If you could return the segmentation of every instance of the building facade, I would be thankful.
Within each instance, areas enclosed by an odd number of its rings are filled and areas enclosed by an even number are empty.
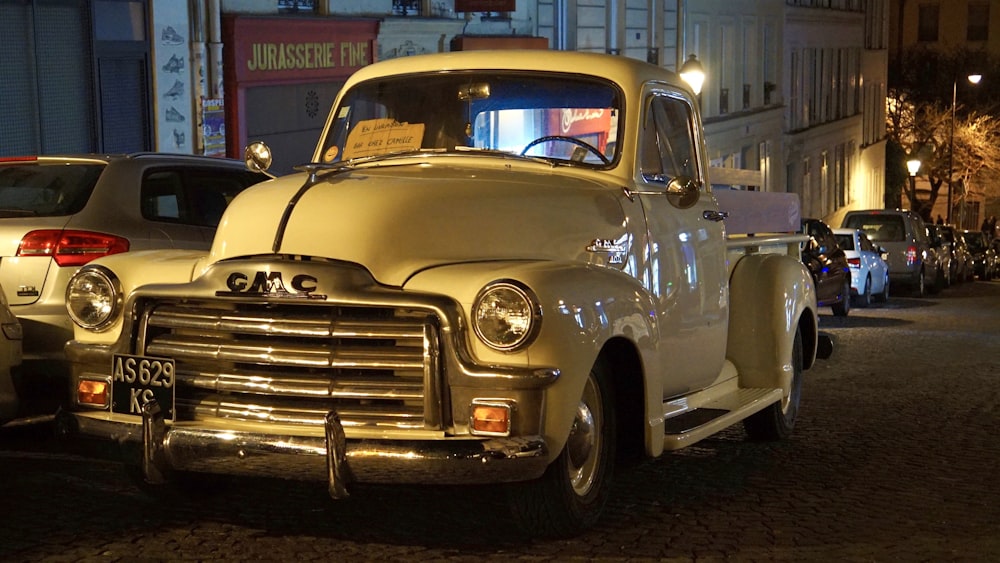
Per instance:
[[[889,0],[317,0],[18,0],[0,4],[0,10],[22,19],[0,18],[0,25],[29,31],[15,37],[0,27],[0,46],[32,44],[16,63],[27,84],[42,84],[32,76],[48,77],[50,61],[74,53],[80,65],[53,78],[63,89],[36,85],[37,94],[25,85],[10,93],[5,80],[0,103],[35,104],[34,113],[0,105],[6,115],[17,112],[21,119],[0,132],[0,155],[151,150],[234,156],[251,140],[265,140],[284,160],[275,163],[279,173],[311,158],[311,146],[344,79],[359,66],[383,59],[469,48],[532,48],[602,52],[644,60],[676,71],[693,54],[704,67],[708,78],[700,95],[706,131],[715,184],[800,194],[804,215],[827,218],[847,208],[881,207],[884,187],[884,107]],[[72,140],[53,142],[50,115],[68,124],[54,93],[70,90],[76,102]],[[61,6],[75,31],[56,52],[46,40],[54,5]],[[121,86],[108,81],[130,69],[135,76]],[[108,28],[132,32],[103,44]],[[106,71],[109,48],[119,71]]]

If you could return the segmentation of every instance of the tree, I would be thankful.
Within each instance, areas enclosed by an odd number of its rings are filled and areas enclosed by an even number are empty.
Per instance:
[[[887,134],[891,150],[887,151],[886,170],[887,195],[898,190],[904,194],[902,202],[928,220],[942,189],[947,190],[950,174],[954,201],[960,196],[957,192],[983,171],[1000,169],[1000,122],[991,115],[995,98],[979,96],[968,88],[958,88],[958,76],[963,76],[966,68],[984,69],[995,77],[986,87],[992,91],[1000,81],[1000,67],[986,53],[963,50],[946,53],[919,47],[906,50],[891,66],[887,113]],[[913,156],[922,160],[921,175],[926,177],[930,186],[930,194],[922,199],[905,177],[905,161]],[[956,88],[956,106],[952,108],[952,88]]]

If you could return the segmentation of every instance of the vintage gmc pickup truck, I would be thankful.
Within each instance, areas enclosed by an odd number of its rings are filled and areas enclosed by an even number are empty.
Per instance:
[[[683,448],[741,421],[750,439],[781,439],[793,431],[804,371],[832,348],[819,331],[813,283],[799,259],[798,206],[794,196],[711,189],[697,99],[673,72],[629,58],[565,52],[514,52],[425,55],[376,63],[354,74],[339,93],[310,163],[241,193],[228,207],[209,252],[145,251],[107,256],[80,269],[67,289],[68,311],[78,327],[66,350],[73,365],[74,404],[58,418],[65,432],[117,445],[149,485],[213,474],[265,476],[326,482],[333,498],[347,496],[354,483],[496,484],[504,488],[516,521],[533,534],[564,537],[594,523],[604,507],[617,461]],[[258,142],[247,149],[248,166],[266,169],[271,151]]]

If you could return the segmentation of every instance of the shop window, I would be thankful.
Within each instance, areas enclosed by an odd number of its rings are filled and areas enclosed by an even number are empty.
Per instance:
[[[393,0],[392,7],[392,14],[395,16],[418,16],[422,15],[422,0]]]
[[[311,13],[315,11],[314,0],[278,0],[278,9],[279,13]]]

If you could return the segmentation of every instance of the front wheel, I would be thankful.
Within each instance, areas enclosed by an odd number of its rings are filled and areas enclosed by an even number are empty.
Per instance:
[[[606,365],[600,363],[593,367],[586,382],[567,441],[560,454],[539,479],[533,481],[508,485],[506,489],[508,504],[519,527],[530,535],[555,538],[575,535],[592,526],[598,519],[607,500],[612,479],[615,455],[615,413],[611,387]]]
[[[774,441],[788,438],[794,428],[798,413],[802,390],[803,358],[803,344],[800,330],[796,330],[792,350],[791,364],[792,374],[788,389],[784,389],[782,400],[744,419],[744,428],[751,439],[762,441]]]

